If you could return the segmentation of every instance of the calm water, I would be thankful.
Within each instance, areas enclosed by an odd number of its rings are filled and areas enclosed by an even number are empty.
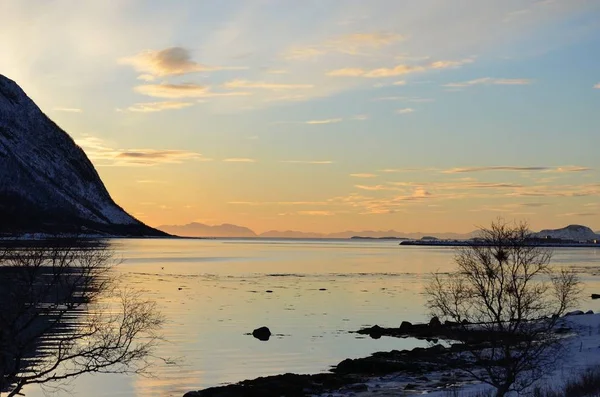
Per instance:
[[[347,332],[369,325],[398,326],[401,321],[427,321],[424,291],[431,272],[452,270],[453,248],[401,247],[394,241],[239,240],[116,240],[111,243],[122,263],[117,268],[125,283],[142,290],[147,297],[156,301],[167,318],[164,334],[167,340],[160,348],[157,355],[176,359],[177,365],[157,364],[152,378],[115,375],[82,376],[66,387],[74,396],[181,396],[187,391],[255,377],[286,372],[309,373],[324,371],[345,358],[366,356],[375,351],[425,346],[424,342],[411,339],[384,338],[377,340],[361,338]],[[565,266],[574,266],[580,271],[585,284],[585,297],[592,292],[600,293],[600,249],[562,249],[556,251],[552,262]],[[262,325],[267,325],[276,336],[266,343],[245,334]],[[584,298],[579,306],[583,309],[600,310],[600,302]],[[26,389],[27,396],[44,395],[38,388]]]

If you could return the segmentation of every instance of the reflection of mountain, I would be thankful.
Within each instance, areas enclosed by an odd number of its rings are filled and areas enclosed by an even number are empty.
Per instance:
[[[75,144],[71,137],[48,118],[15,82],[0,74],[0,233],[17,234],[42,232],[52,234],[65,233],[141,236],[159,236],[164,234],[145,225],[127,213],[113,201],[93,166],[82,149]]]
[[[166,225],[160,226],[157,228],[171,234],[184,237],[257,237],[256,233],[245,227],[229,224],[225,224],[212,226],[200,223],[195,222],[184,225]]]

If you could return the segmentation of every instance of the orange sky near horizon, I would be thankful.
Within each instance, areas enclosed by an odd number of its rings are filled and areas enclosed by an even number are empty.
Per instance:
[[[350,230],[394,230],[404,232],[469,232],[498,218],[528,221],[534,230],[580,224],[600,230],[600,133],[600,24],[600,2],[547,0],[467,0],[458,4],[444,0],[297,1],[227,0],[216,2],[87,2],[27,0],[1,2],[0,72],[18,83],[35,102],[85,150],[117,203],[150,226],[199,222],[211,225],[228,223],[245,226],[259,233],[273,229],[328,233]]]

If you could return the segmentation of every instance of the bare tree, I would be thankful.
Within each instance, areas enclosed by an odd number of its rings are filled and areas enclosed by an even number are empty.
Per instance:
[[[143,299],[138,293],[120,289],[111,271],[113,264],[112,253],[104,244],[96,244],[56,241],[49,245],[36,243],[28,246],[4,248],[0,254],[0,393],[7,392],[10,397],[18,394],[29,384],[54,385],[85,373],[146,373],[153,351],[160,338],[159,331],[163,320],[154,303]]]
[[[434,316],[457,323],[454,339],[461,342],[464,350],[456,364],[477,379],[494,387],[498,397],[504,396],[511,391],[521,391],[528,387],[555,363],[561,339],[555,330],[559,317],[576,302],[580,290],[579,281],[574,272],[567,270],[553,270],[550,265],[552,253],[548,248],[539,245],[531,235],[527,223],[510,224],[498,219],[489,229],[482,228],[480,237],[470,245],[458,248],[455,258],[458,269],[449,275],[436,274],[428,289],[428,306]]]

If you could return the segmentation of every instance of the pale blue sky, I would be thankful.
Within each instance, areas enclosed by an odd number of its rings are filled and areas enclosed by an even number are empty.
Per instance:
[[[330,231],[349,229],[446,230],[467,231],[496,217],[527,219],[535,229],[581,222],[600,230],[600,161],[596,151],[600,144],[600,72],[600,0],[467,0],[459,2],[440,0],[318,0],[121,1],[117,2],[4,0],[0,5],[0,72],[17,81],[50,117],[76,138],[94,162],[116,201],[151,225],[200,221],[213,224],[227,222],[248,226],[256,230],[283,229]]]

